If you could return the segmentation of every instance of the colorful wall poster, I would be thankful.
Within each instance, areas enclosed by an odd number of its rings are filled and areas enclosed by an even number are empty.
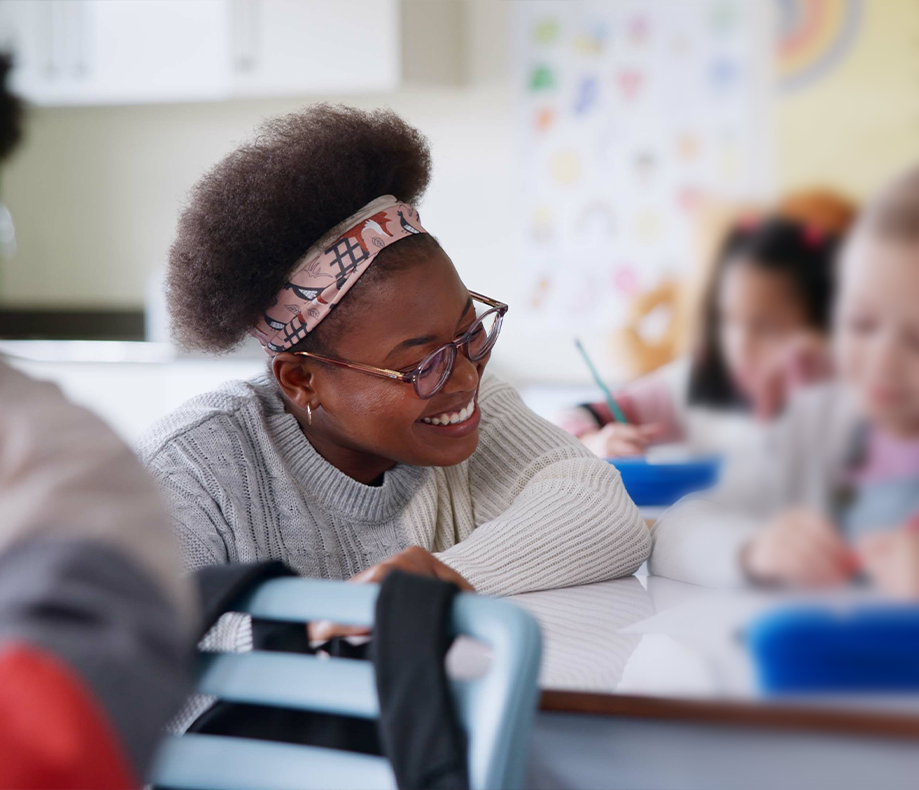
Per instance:
[[[561,320],[574,329],[609,330],[621,324],[631,298],[670,277],[680,277],[691,264],[691,215],[703,195],[743,199],[763,192],[769,157],[770,63],[771,37],[764,33],[764,0],[530,0],[516,4],[515,51],[523,204],[520,208],[521,265],[527,292],[523,312],[538,321]]]

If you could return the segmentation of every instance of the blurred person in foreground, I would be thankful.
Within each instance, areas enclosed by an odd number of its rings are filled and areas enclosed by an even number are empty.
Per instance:
[[[841,258],[833,325],[833,348],[837,381],[799,392],[770,431],[765,446],[733,459],[722,484],[713,492],[684,499],[664,514],[653,529],[654,546],[649,568],[656,574],[707,585],[737,584],[746,581],[814,587],[840,585],[863,574],[892,594],[919,596],[919,547],[914,526],[919,509],[919,194],[918,167],[888,185],[857,222]]]
[[[702,308],[700,342],[693,352],[619,389],[614,396],[630,424],[616,423],[605,402],[586,404],[559,412],[552,421],[576,436],[600,457],[642,455],[651,444],[679,442],[704,446],[704,452],[722,452],[735,436],[747,433],[735,428],[756,418],[763,423],[774,418],[792,392],[804,385],[827,378],[831,372],[827,347],[833,284],[833,264],[838,247],[856,212],[853,205],[834,193],[815,190],[790,196],[772,213],[738,220],[729,228],[717,254]]]
[[[163,726],[181,703],[189,687],[192,612],[190,592],[181,579],[166,515],[139,462],[106,425],[86,410],[69,403],[54,385],[33,380],[0,361],[0,788],[124,788],[141,786]],[[18,100],[2,88],[11,62],[0,56],[0,160],[9,154],[18,140],[22,113]]]

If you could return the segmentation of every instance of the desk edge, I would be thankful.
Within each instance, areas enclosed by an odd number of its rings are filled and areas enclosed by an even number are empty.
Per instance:
[[[893,712],[862,711],[810,708],[781,704],[756,705],[744,703],[665,698],[544,689],[541,696],[540,711],[555,713],[570,713],[618,717],[629,717],[676,721],[691,721],[696,724],[749,726],[756,728],[779,729],[890,738],[919,739],[919,717]]]

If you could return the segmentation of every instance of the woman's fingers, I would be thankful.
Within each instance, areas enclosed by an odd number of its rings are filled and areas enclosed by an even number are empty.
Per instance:
[[[381,583],[392,570],[435,578],[454,584],[462,591],[474,592],[474,588],[463,576],[435,557],[429,552],[417,546],[412,546],[357,574],[348,581],[352,583]],[[340,625],[326,620],[308,624],[309,638],[314,641],[327,641],[333,637],[362,636],[369,634],[368,628]]]
[[[421,570],[421,575],[428,575],[441,580],[455,584],[463,591],[474,591],[472,585],[460,574],[427,551],[418,547],[411,547],[404,553],[411,553],[412,560]]]
[[[448,566],[435,559],[436,564],[435,569],[435,576],[441,580],[452,583],[459,587],[461,591],[470,592],[475,592],[474,587],[460,574]]]
[[[456,584],[461,590],[471,591],[475,590],[471,584],[457,572],[436,558],[429,552],[417,546],[412,546],[374,566],[354,576],[350,581],[358,583],[379,583],[393,570],[399,570],[408,573],[436,578]]]
[[[316,642],[325,642],[336,637],[343,637],[366,636],[370,634],[370,630],[366,627],[350,626],[338,624],[327,620],[308,623],[308,635],[310,640]]]

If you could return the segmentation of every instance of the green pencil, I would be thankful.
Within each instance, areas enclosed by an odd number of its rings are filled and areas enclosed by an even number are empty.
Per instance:
[[[615,420],[626,425],[628,421],[621,409],[616,403],[609,389],[604,383],[579,339],[575,339],[575,344],[590,372],[595,382],[604,395],[609,409]]]

